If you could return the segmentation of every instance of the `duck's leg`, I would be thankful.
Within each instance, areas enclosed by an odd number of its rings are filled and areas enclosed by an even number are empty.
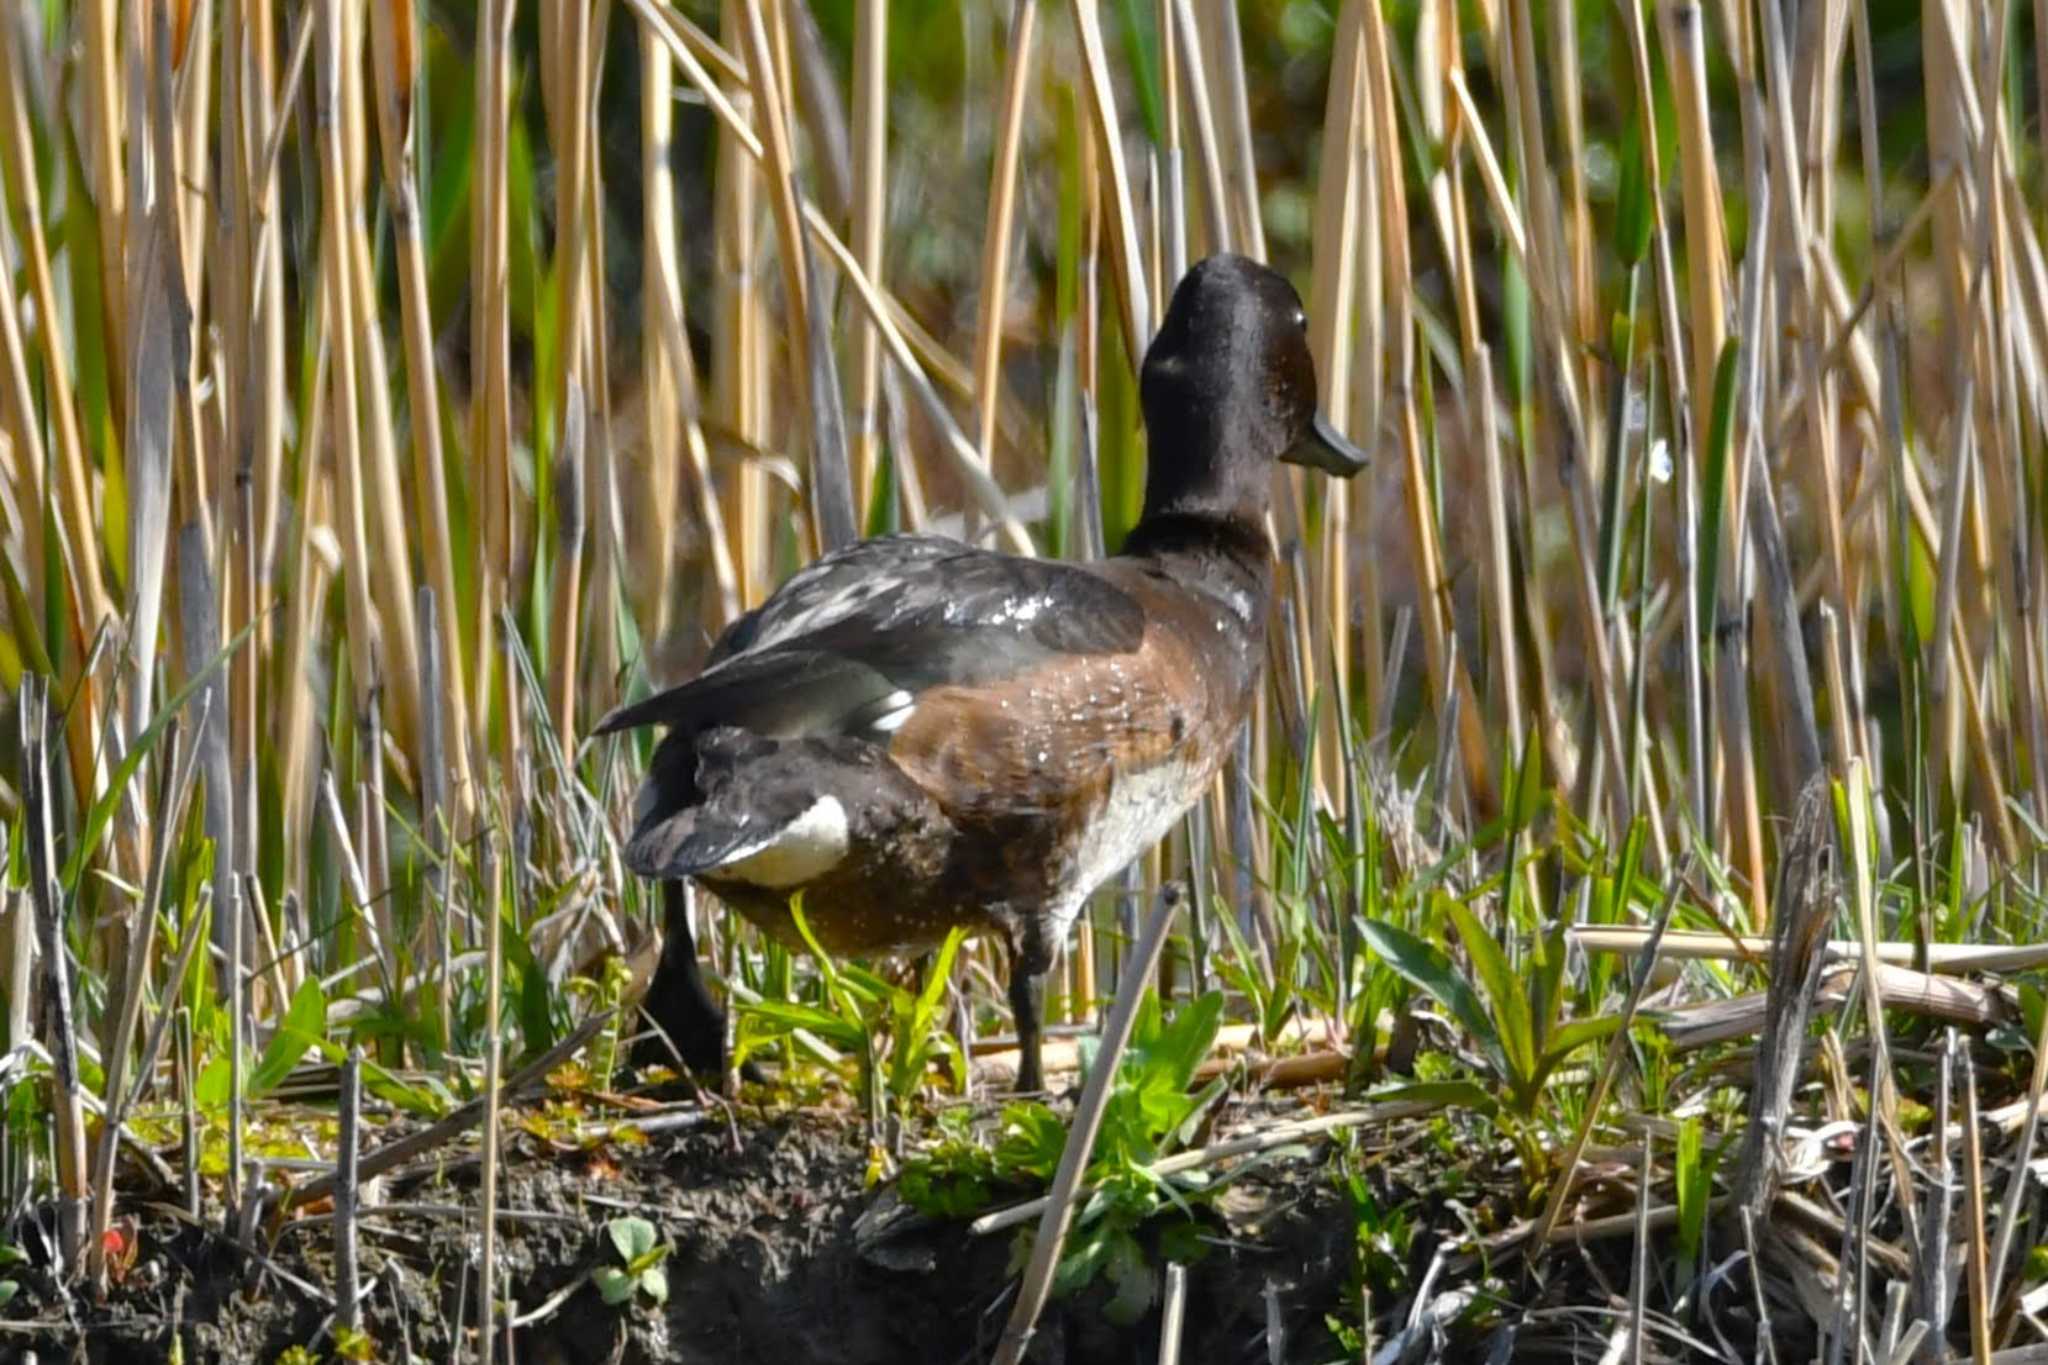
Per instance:
[[[1009,993],[1017,1033],[1020,1058],[1016,1089],[1024,1094],[1044,1089],[1042,1058],[1042,1011],[1045,973],[1051,965],[1052,952],[1045,940],[1041,916],[1025,914],[1007,936],[1009,949]]]
[[[661,882],[664,910],[664,939],[659,960],[642,1007],[667,1036],[645,1039],[636,1050],[634,1060],[641,1065],[673,1064],[678,1053],[688,1071],[715,1077],[722,1075],[724,1067],[724,1015],[708,989],[698,960],[689,920],[685,884],[678,879]]]
[[[1043,995],[1043,972],[1028,970],[1021,963],[1013,962],[1009,983],[1009,992],[1016,1025],[1020,1058],[1016,1086],[1018,1092],[1031,1093],[1043,1090],[1041,1015]]]

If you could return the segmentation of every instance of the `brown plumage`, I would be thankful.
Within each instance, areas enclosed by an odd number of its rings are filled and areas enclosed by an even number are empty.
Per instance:
[[[1281,276],[1239,257],[1205,260],[1182,282],[1144,365],[1141,390],[1152,453],[1144,515],[1117,557],[1080,566],[1011,558],[930,536],[882,537],[826,555],[724,634],[699,678],[607,717],[599,733],[652,722],[668,725],[638,803],[626,861],[648,877],[696,879],[769,933],[799,943],[787,905],[798,892],[819,945],[836,954],[907,953],[935,946],[954,925],[1002,932],[1012,948],[1011,994],[1024,1055],[1020,1087],[1039,1085],[1037,983],[1092,890],[1158,840],[1207,786],[1250,708],[1264,651],[1272,550],[1263,523],[1273,460],[1292,459],[1349,476],[1365,461],[1314,412],[1314,376],[1298,297]],[[694,1068],[718,1064],[720,1023],[673,896],[668,939],[646,1006]]]

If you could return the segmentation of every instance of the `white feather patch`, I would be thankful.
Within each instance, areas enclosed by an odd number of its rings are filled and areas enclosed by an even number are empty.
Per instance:
[[[880,734],[893,734],[907,722],[915,710],[915,697],[909,692],[900,688],[883,701],[881,711],[869,725],[869,729]]]
[[[705,872],[772,890],[783,890],[800,886],[832,869],[845,855],[849,846],[849,829],[845,808],[835,796],[821,797],[797,817],[763,839],[741,847]]]

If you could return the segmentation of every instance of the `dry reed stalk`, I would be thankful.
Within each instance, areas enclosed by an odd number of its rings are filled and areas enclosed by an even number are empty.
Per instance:
[[[1963,1080],[1963,1158],[1965,1281],[1969,1299],[1969,1327],[1972,1357],[1976,1365],[1992,1365],[1990,1274],[1987,1259],[1984,1177],[1975,1068],[1968,1048],[1959,1051]],[[1936,1242],[1940,1254],[1946,1253],[1946,1242]]]
[[[1356,270],[1358,331],[1353,351],[1355,371],[1351,384],[1353,408],[1350,429],[1376,450],[1383,439],[1385,370],[1386,282],[1382,247],[1383,229],[1377,213],[1381,158],[1399,152],[1385,144],[1369,96],[1359,108],[1356,155],[1360,166],[1353,185],[1359,231]],[[1365,715],[1378,715],[1386,689],[1382,623],[1385,617],[1379,558],[1370,554],[1359,561],[1356,576],[1357,615],[1365,628],[1362,687],[1357,694]],[[1379,525],[1377,479],[1356,480],[1350,496],[1357,524],[1370,527]],[[1360,73],[1364,79],[1364,58],[1361,52]]]
[[[211,304],[222,344],[211,368],[222,391],[218,407],[222,427],[210,443],[218,456],[222,530],[224,625],[230,636],[259,619],[256,532],[255,433],[252,429],[258,401],[255,390],[264,378],[252,341],[257,324],[253,213],[251,208],[254,144],[249,136],[252,79],[246,60],[247,24],[244,0],[230,0],[222,17],[228,37],[221,53],[221,212],[212,215]],[[230,752],[234,844],[246,865],[258,845],[262,813],[257,802],[258,712],[264,642],[257,639],[237,656],[230,671],[227,713],[231,721]],[[204,147],[188,149],[188,159],[204,157]]]
[[[589,346],[590,316],[602,306],[587,287],[586,257],[593,249],[591,223],[584,210],[587,186],[595,181],[592,49],[594,17],[589,3],[547,7],[543,13],[544,68],[551,138],[559,169],[555,182],[557,239],[553,269],[557,301],[559,385],[554,406],[558,429],[552,434],[555,534],[548,636],[550,709],[558,740],[572,757],[577,743],[575,715],[583,630],[580,615],[588,510],[586,461],[592,381]]]
[[[150,969],[158,913],[161,905],[172,839],[158,840],[143,901],[134,911],[127,932],[128,946],[111,1035],[103,1049],[105,1114],[91,1176],[92,1203],[86,1243],[86,1276],[103,1290],[106,1280],[106,1233],[111,1224],[117,1140],[128,1104],[127,1076],[135,1030],[138,1025]],[[182,764],[175,720],[163,739],[165,781],[158,827],[167,830],[179,828],[194,785],[200,747],[194,744]]]
[[[213,0],[187,0],[165,15],[174,26],[164,68],[177,74],[173,114],[173,129],[179,173],[173,198],[177,217],[201,225],[213,211],[212,165],[209,116],[213,111],[213,68],[218,54],[210,37],[214,29]],[[199,230],[186,231],[179,256],[190,297],[198,300],[205,277],[207,236]],[[216,492],[223,497],[227,490],[224,483],[216,483]]]
[[[1361,152],[1366,122],[1362,20],[1355,2],[1340,15],[1324,118],[1324,142],[1317,186],[1317,246],[1311,291],[1310,338],[1325,411],[1348,432],[1352,431],[1354,363],[1352,354],[1358,287],[1361,198],[1358,180],[1366,170]],[[1321,713],[1317,746],[1320,783],[1326,791],[1338,786],[1344,746],[1339,730],[1349,722],[1342,700],[1350,696],[1351,651],[1350,534],[1353,483],[1326,483],[1321,490],[1327,512],[1321,532],[1322,561],[1313,618],[1323,623],[1333,647],[1327,651],[1333,667],[1332,694]],[[1378,652],[1377,625],[1368,618],[1368,657]],[[1357,429],[1354,434],[1369,443],[1374,433]]]
[[[472,750],[480,768],[490,745],[493,685],[511,671],[500,662],[497,642],[500,613],[509,601],[515,552],[512,511],[508,192],[511,44],[515,5],[512,0],[484,0],[478,11],[477,103],[472,196],[471,292],[472,320],[471,357],[475,371],[471,453],[482,474],[478,482],[482,535],[473,537],[477,557],[474,614],[476,631]],[[500,722],[501,761],[508,774],[517,745],[517,707],[508,707]]]
[[[1220,151],[1230,173],[1228,203],[1233,224],[1233,236],[1241,251],[1259,261],[1268,259],[1257,182],[1254,147],[1250,126],[1247,80],[1237,6],[1229,0],[1209,0],[1207,21],[1196,29],[1205,42],[1208,71],[1220,87],[1221,118],[1218,124]]]
[[[1140,362],[1150,342],[1150,305],[1129,182],[1125,167],[1121,128],[1101,30],[1098,0],[1075,0],[1074,17],[1082,54],[1084,80],[1096,148],[1112,221],[1109,235],[1112,286],[1125,341],[1125,354],[1134,366]]]
[[[337,1167],[333,1205],[336,1323],[340,1330],[354,1332],[359,1323],[358,1240],[357,1214],[360,1197],[360,1072],[364,1056],[360,1047],[351,1047],[341,1066]]]
[[[1509,752],[1518,756],[1523,751],[1525,731],[1516,635],[1502,456],[1494,400],[1494,384],[1490,350],[1482,344],[1476,349],[1470,393],[1478,410],[1479,446],[1485,470],[1490,559],[1489,563],[1497,659],[1502,699],[1506,715]]]
[[[1820,942],[1834,911],[1837,891],[1835,835],[1829,824],[1825,785],[1815,782],[1802,792],[1780,862],[1775,896],[1767,1018],[1755,1056],[1755,1077],[1750,1094],[1747,1124],[1729,1185],[1732,1209],[1761,1219],[1767,1213],[1780,1178],[1783,1156],[1780,1144],[1806,1041],[1806,1026],[1825,957]]]
[[[1201,45],[1201,31],[1190,0],[1172,0],[1176,17],[1172,27],[1179,84],[1194,119],[1197,153],[1201,161],[1206,254],[1231,250],[1236,239],[1230,226],[1229,195],[1225,185],[1221,148],[1211,97],[1212,83],[1206,75],[1207,63]]]
[[[941,363],[952,363],[927,336],[916,353],[904,337],[922,335],[900,303],[882,294],[815,206],[804,200],[800,206],[805,224],[855,290],[867,316],[876,324],[892,357],[942,438],[940,447],[977,502],[999,526],[1009,550],[1028,555],[1035,551],[1029,536],[1010,509],[1006,496],[977,458],[973,444],[959,430],[926,373],[926,365],[939,372],[956,392],[972,394],[972,382],[964,369],[949,377]],[[649,30],[658,35],[720,121],[721,136],[731,135],[740,153],[758,161],[766,154],[747,117],[715,80],[693,49],[710,43],[702,37],[685,41],[690,27],[671,12],[656,7],[651,0],[627,0]],[[907,520],[914,526],[922,523],[921,498],[917,493],[914,464],[899,460]],[[745,432],[727,422],[727,429],[751,445]],[[730,57],[714,63],[722,70],[733,70]],[[742,477],[760,471],[751,463],[742,467]],[[721,280],[734,278],[727,270]]]
[[[42,600],[42,575],[46,552],[41,511],[50,497],[48,459],[34,397],[16,291],[0,289],[0,381],[0,421],[10,442],[9,475],[21,515],[16,530],[21,539],[21,559],[28,575],[23,584],[24,594],[30,601]],[[75,551],[61,524],[53,528],[60,560],[67,568]],[[0,175],[0,218],[11,218],[9,206],[12,196],[6,177]],[[46,651],[58,642],[45,642]]]
[[[1376,145],[1388,152],[1380,157],[1378,194],[1369,211],[1382,225],[1386,250],[1384,262],[1390,317],[1386,331],[1394,353],[1388,396],[1399,415],[1401,446],[1406,468],[1407,513],[1418,562],[1415,566],[1430,697],[1445,694],[1448,625],[1445,619],[1445,592],[1441,544],[1427,492],[1429,485],[1415,408],[1415,325],[1410,297],[1411,259],[1404,178],[1399,158],[1390,152],[1400,145],[1401,131],[1395,119],[1389,32],[1377,5],[1366,5],[1363,18],[1364,66],[1370,97],[1369,111]]]
[[[1699,5],[1688,0],[1659,8],[1659,25],[1677,116],[1689,290],[1692,420],[1687,449],[1705,450],[1712,424],[1716,371],[1726,334],[1727,256],[1724,220],[1707,98],[1703,33]],[[1734,720],[1718,754],[1705,755],[1706,761],[1730,768],[1730,816],[1737,835],[1734,853],[1748,881],[1752,918],[1759,929],[1767,922],[1761,814],[1752,751],[1747,742],[1747,705],[1726,683],[1719,689],[1724,718]],[[1747,504],[1743,465],[1735,462],[1727,488],[1718,559],[1724,581],[1732,577],[1741,553],[1740,512]],[[1724,616],[1734,608],[1724,595],[1716,595]],[[1761,346],[1762,337],[1752,337],[1751,346]]]
[[[1578,383],[1589,398],[1599,390],[1598,348],[1605,342],[1593,264],[1594,239],[1587,192],[1583,84],[1579,67],[1581,49],[1576,8],[1562,5],[1550,8],[1549,68],[1562,148],[1559,165],[1563,186],[1563,232],[1559,247],[1568,262],[1570,286],[1563,299],[1570,326],[1568,334],[1574,348],[1584,359]],[[1588,414],[1603,412],[1601,403],[1588,402]],[[1602,448],[1597,438],[1591,448]]]
[[[581,642],[581,571],[586,539],[586,455],[589,420],[583,383],[572,375],[564,390],[561,406],[561,428],[555,452],[555,549],[549,627],[555,656],[551,668],[551,719],[565,759],[572,762],[579,742],[575,722],[578,687],[578,653]],[[567,292],[582,293],[580,282],[564,281]]]
[[[887,222],[888,125],[887,70],[890,0],[858,0],[855,16],[853,111],[854,200],[850,234],[856,259],[870,280],[882,280],[883,236]],[[877,416],[880,382],[881,354],[876,326],[863,316],[854,318],[851,331],[854,428],[854,472],[856,492],[865,502],[872,499],[879,456],[880,433]]]
[[[86,1142],[80,1091],[77,1008],[55,859],[53,794],[50,789],[48,683],[29,675],[19,690],[23,828],[27,843],[28,890],[34,911],[42,972],[41,995],[47,1024],[46,1045],[50,1058],[58,1216],[57,1271],[64,1278],[77,1266],[84,1242],[87,1187]]]
[[[478,1320],[478,1359],[481,1365],[492,1365],[497,1286],[497,1246],[498,1170],[500,1158],[499,1123],[501,1101],[503,961],[502,931],[505,914],[500,830],[494,812],[492,826],[483,833],[482,863],[485,903],[486,1019],[484,1073],[481,1118],[482,1149]]]
[[[323,202],[326,210],[321,249],[331,382],[330,397],[336,444],[336,491],[341,519],[351,685],[358,722],[367,718],[381,682],[375,611],[372,601],[361,422],[357,405],[361,391],[358,383],[351,240],[347,218],[348,183],[341,107],[346,56],[345,19],[340,0],[320,0],[317,100]]]
[[[1779,250],[1779,307],[1804,320],[1795,354],[1805,377],[1807,444],[1818,452],[1817,486],[1834,600],[1846,614],[1852,588],[1842,520],[1832,378],[1818,367],[1829,311],[1817,300],[1813,275],[1806,187],[1794,154],[1803,145],[1794,133],[1793,91],[1781,16],[1771,9],[1763,21],[1764,66],[1769,78],[1769,164],[1779,239],[1786,244]],[[1796,611],[1789,592],[1775,582],[1770,585],[1771,633],[1782,659],[1803,677],[1804,646],[1797,632]],[[1782,536],[1776,534],[1775,499],[1766,485],[1760,509],[1780,554],[1764,556],[1774,578],[1783,576]],[[1831,692],[1838,710],[1853,716],[1857,700],[1841,692]],[[1810,691],[1795,690],[1793,701],[1810,713]],[[1762,432],[1753,424],[1750,437],[1760,442]],[[1752,404],[1761,403],[1761,393],[1752,389]],[[1850,615],[1852,650],[1856,618]],[[1853,732],[1848,726],[1837,728],[1842,736]],[[1860,752],[1861,746],[1850,740],[1849,750]],[[1803,47],[1802,59],[1813,54]]]
[[[1014,233],[1018,166],[1027,96],[1030,86],[1038,8],[1037,0],[1013,0],[1006,50],[1003,87],[982,252],[980,282],[981,307],[975,347],[974,374],[978,424],[976,446],[982,464],[992,467],[994,461],[1003,331],[1007,308],[1012,238]]]
[[[325,433],[331,349],[325,329],[316,324],[312,395],[294,502],[297,510],[291,581],[299,587],[285,607],[287,626],[277,678],[283,699],[270,740],[280,751],[281,830],[288,841],[302,841],[310,829],[310,749],[315,739],[312,690],[294,683],[305,677],[316,652],[316,627],[330,577],[341,569],[334,535],[323,523],[331,502],[327,481],[319,477],[321,462],[315,457]],[[304,861],[294,861],[289,889],[303,892]],[[310,304],[317,318],[325,312],[316,297]]]
[[[1185,157],[1181,127],[1181,81],[1180,37],[1175,0],[1155,0],[1154,19],[1159,37],[1160,143],[1156,155],[1161,183],[1159,214],[1153,226],[1160,243],[1156,265],[1162,278],[1154,281],[1154,330],[1163,319],[1164,309],[1174,283],[1187,271],[1187,221],[1188,207]]]
[[[21,173],[36,164],[23,89],[18,44],[9,41],[0,57],[0,145],[10,149],[0,159],[7,195],[18,213],[16,237],[25,258],[44,374],[43,418],[53,429],[57,469],[47,475],[67,546],[67,597],[75,640],[80,651],[113,609],[102,575],[98,536],[91,507],[89,466],[80,429],[69,357],[56,327],[61,318],[44,227],[45,217],[36,175]],[[104,702],[97,697],[97,685],[88,677],[81,697],[86,726],[68,727],[73,778],[80,790],[95,790],[93,761]],[[109,286],[123,277],[118,253],[108,258]],[[108,296],[110,308],[121,291],[113,289]],[[109,354],[123,354],[112,346],[115,334],[109,336]],[[103,107],[95,117],[113,116]],[[88,11],[89,20],[99,10],[97,4]]]
[[[684,458],[678,409],[680,395],[669,353],[663,345],[665,314],[677,306],[675,183],[671,168],[673,128],[673,67],[665,46],[643,27],[636,36],[640,59],[640,93],[643,293],[650,337],[642,350],[644,444],[639,465],[638,525],[652,553],[636,557],[629,578],[635,617],[651,642],[663,641],[670,631],[676,518],[681,490],[680,470]]]
[[[440,612],[438,655],[440,662],[439,706],[453,801],[452,828],[464,830],[474,798],[470,777],[468,709],[450,521],[421,213],[416,183],[415,109],[418,83],[417,20],[410,0],[370,6],[371,41],[378,131],[399,290],[412,449],[415,507],[421,552]]]
[[[722,123],[718,134],[714,206],[714,247],[717,275],[714,296],[711,418],[745,443],[757,447],[767,444],[759,414],[756,358],[762,347],[757,219],[760,171],[740,150],[749,139],[758,150],[754,93],[734,73],[720,93],[735,116]],[[749,460],[726,483],[721,519],[734,539],[741,608],[752,609],[768,592],[764,520],[767,496],[764,472]],[[735,5],[724,7],[724,39],[737,49],[746,21]],[[687,50],[672,46],[687,72],[695,76]]]
[[[363,12],[353,8],[345,15],[342,79],[339,96],[346,198],[339,206],[345,237],[351,304],[349,318],[356,330],[355,360],[358,378],[364,512],[378,555],[371,581],[378,617],[378,680],[386,719],[403,752],[416,755],[420,724],[418,631],[414,613],[411,549],[416,535],[405,514],[389,389],[391,373],[379,313],[379,294],[373,268],[364,206],[368,196],[368,134],[362,51],[365,37]]]
[[[269,148],[283,122],[276,115],[275,26],[272,0],[239,0],[244,8],[238,29],[246,55],[239,84],[242,100],[241,122],[249,163],[243,187],[251,234],[243,239],[257,264],[248,271],[246,305],[251,314],[248,357],[241,367],[247,420],[237,454],[251,469],[255,487],[254,542],[258,582],[268,586],[272,578],[284,481],[285,351],[285,307],[282,253],[259,251],[263,233],[274,234],[280,211],[274,156],[256,164],[258,150]],[[306,33],[310,14],[302,17],[298,32]]]
[[[124,260],[126,193],[121,139],[124,128],[123,93],[119,83],[119,56],[116,17],[120,10],[116,0],[83,0],[83,51],[88,97],[84,103],[86,130],[86,165],[94,202],[94,215],[99,234],[102,299],[108,354],[125,355]]]
[[[623,603],[619,576],[627,544],[620,501],[617,434],[613,416],[613,385],[610,352],[611,323],[607,314],[605,237],[602,228],[603,175],[597,166],[587,181],[584,208],[592,247],[586,254],[586,282],[595,315],[587,335],[589,391],[592,397],[594,458],[587,461],[588,482],[583,494],[586,515],[595,517],[596,540],[588,590],[590,623],[583,656],[586,712],[600,715],[616,702],[617,681],[621,674],[619,609]],[[563,731],[564,759],[574,764],[573,730]],[[604,25],[600,24],[596,49],[602,52]],[[599,18],[608,20],[609,8],[603,8]]]

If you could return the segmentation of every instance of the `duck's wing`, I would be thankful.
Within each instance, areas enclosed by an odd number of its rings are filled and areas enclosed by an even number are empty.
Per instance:
[[[596,728],[599,734],[654,724],[695,732],[728,725],[779,738],[836,734],[885,739],[926,691],[935,687],[976,688],[998,684],[1039,670],[1061,657],[1127,654],[1137,649],[1144,635],[1145,612],[1127,592],[1082,566],[995,554],[940,537],[898,536],[861,542],[825,556],[789,580],[766,604],[731,625],[714,646],[711,665],[696,679],[610,713]]]

